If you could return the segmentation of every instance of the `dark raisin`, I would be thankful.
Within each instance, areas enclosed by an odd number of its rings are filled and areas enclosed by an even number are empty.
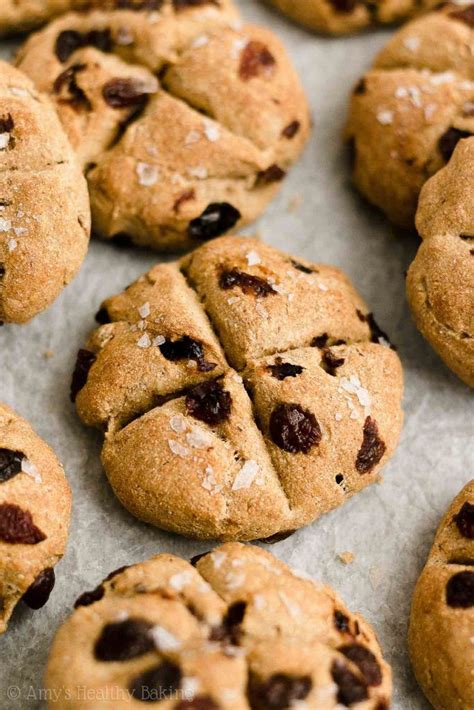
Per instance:
[[[474,28],[474,3],[461,9],[450,12],[449,15],[450,17],[463,22],[466,23],[469,27]]]
[[[193,567],[196,567],[198,562],[209,554],[209,550],[208,552],[201,553],[194,556],[190,559],[190,562]]]
[[[106,103],[113,108],[121,108],[133,106],[142,106],[146,103],[148,96],[148,92],[143,92],[143,85],[131,79],[124,79],[116,78],[107,82],[103,88],[102,94]]]
[[[218,366],[214,363],[209,363],[205,361],[203,344],[200,341],[193,339],[188,336],[183,336],[176,341],[166,340],[163,344],[159,346],[162,354],[168,361],[191,360],[196,360],[199,371],[208,372]]]
[[[185,402],[187,412],[195,418],[211,425],[216,425],[228,419],[230,415],[232,402],[231,394],[223,388],[222,384],[216,381],[210,381],[196,386],[187,394]]]
[[[283,531],[275,534],[266,538],[259,539],[259,541],[268,544],[274,544],[283,541],[291,536],[295,534],[296,530],[286,530],[288,531]]]
[[[366,82],[364,78],[361,78],[355,87],[353,93],[356,95],[361,95],[366,93],[367,85],[366,87]]]
[[[95,319],[97,323],[103,325],[108,324],[112,321],[111,320],[110,316],[106,307],[101,307],[97,312],[95,316]]]
[[[245,614],[247,605],[246,602],[234,602],[228,609],[221,625],[215,627],[211,630],[210,639],[212,641],[224,641],[236,645],[238,644],[240,636],[240,626],[243,621]]]
[[[209,696],[196,696],[195,698],[181,701],[176,705],[174,706],[174,710],[219,710],[219,705]]]
[[[64,89],[67,93],[58,100],[63,103],[67,103],[77,108],[84,107],[89,110],[91,109],[91,104],[82,88],[80,88],[77,82],[77,74],[86,69],[86,64],[74,64],[59,75],[56,79],[53,85],[53,93],[60,94]]]
[[[5,267],[3,263],[0,263],[0,279],[4,279],[2,278],[4,277],[6,272]]]
[[[275,58],[264,44],[259,41],[251,40],[242,51],[240,60],[239,71],[239,75],[242,80],[247,81],[258,76],[268,74],[273,70],[276,64]]]
[[[359,3],[359,0],[330,0],[331,4],[337,12],[344,13],[352,13]]]
[[[288,675],[281,673],[270,676],[267,680],[262,681],[251,675],[249,683],[249,697],[252,710],[284,710],[293,706],[296,701],[305,699],[311,691],[312,687],[312,679],[308,676],[302,676]]]
[[[338,693],[337,698],[338,702],[348,706],[354,703],[360,702],[368,698],[367,686],[364,680],[357,677],[345,664],[338,660],[334,660],[331,669],[331,674],[334,681],[338,687]]]
[[[90,369],[96,360],[96,355],[90,351],[85,349],[80,349],[78,352],[76,363],[72,378],[70,390],[70,398],[72,402],[75,402],[77,395],[87,382],[88,374]]]
[[[277,293],[269,282],[257,276],[243,272],[236,268],[230,270],[226,270],[221,273],[219,280],[219,284],[222,289],[227,290],[238,287],[247,295],[253,294],[257,297],[264,298],[269,295]]]
[[[305,369],[301,366],[283,362],[282,357],[275,358],[275,365],[269,365],[268,368],[272,375],[274,377],[281,381],[285,380],[288,377],[295,377],[301,374]]]
[[[333,376],[336,376],[336,370],[344,364],[345,360],[343,357],[338,357],[329,349],[324,349],[322,357],[322,363],[323,367],[327,373]]]
[[[356,461],[356,469],[361,474],[369,473],[381,460],[386,450],[386,445],[381,439],[376,421],[369,415],[365,420],[363,431],[363,440],[362,445],[358,453]]]
[[[275,408],[272,413],[270,419],[270,432],[273,442],[282,449],[290,453],[308,453],[312,447],[320,443],[322,436],[321,430],[316,418],[311,412],[300,407],[299,405],[290,403],[282,403]]]
[[[337,474],[335,477],[336,484],[338,485],[342,485],[344,481],[344,476],[341,474]]]
[[[55,585],[55,574],[53,568],[47,568],[41,572],[30,586],[22,597],[22,601],[28,605],[31,609],[36,610],[41,608],[46,604]]]
[[[299,132],[301,124],[298,120],[294,120],[284,128],[282,132],[282,136],[288,139],[291,139]]]
[[[474,606],[474,572],[470,571],[465,571],[455,574],[448,582],[446,588],[446,601],[449,606],[455,608],[469,608]]]
[[[202,213],[201,215],[190,222],[188,228],[188,237],[206,241],[224,234],[234,227],[241,217],[241,213],[227,201],[220,203],[210,203]]]
[[[74,604],[74,609],[82,606],[88,606],[100,600],[104,597],[105,591],[104,587],[102,585],[98,585],[95,589],[85,592],[78,597]]]
[[[14,127],[14,122],[12,117],[10,113],[9,114],[1,118],[0,119],[0,133],[10,133],[13,131]]]
[[[327,333],[322,334],[322,335],[314,337],[311,342],[311,347],[315,347],[322,348],[326,345],[329,339],[329,337]]]
[[[280,168],[277,164],[273,164],[266,169],[258,173],[257,178],[256,185],[266,185],[283,180],[286,175],[286,172]]]
[[[438,142],[438,147],[445,162],[449,161],[459,141],[465,138],[467,138],[473,135],[470,131],[463,130],[452,127],[450,127],[441,137]]]
[[[174,9],[178,12],[186,9],[190,7],[197,7],[202,6],[208,4],[219,5],[218,0],[172,0],[173,5]]]
[[[317,273],[315,269],[311,267],[309,267],[295,260],[291,260],[292,267],[299,271],[303,273],[308,274]]]
[[[374,654],[367,648],[359,644],[350,644],[337,649],[358,667],[369,686],[379,686],[382,682],[382,673],[378,662]]]
[[[122,621],[106,624],[103,628],[101,633],[94,646],[94,654],[96,659],[104,662],[115,661],[125,661],[142,656],[155,648],[153,639],[150,632],[152,628],[152,624],[145,620],[137,618],[130,618]]]
[[[105,577],[103,581],[106,582],[111,580],[129,568],[129,565],[124,565],[116,569],[111,572]]]
[[[22,462],[26,456],[21,452],[4,448],[0,448],[0,484],[12,478],[22,471]]]
[[[349,619],[345,614],[338,610],[334,611],[334,623],[337,630],[343,633],[350,632]]]
[[[56,39],[55,48],[56,56],[62,64],[67,61],[75,51],[83,47],[92,46],[105,52],[110,52],[112,48],[112,43],[110,30],[93,30],[83,34],[74,30],[67,30],[60,33]]]
[[[448,564],[453,565],[470,566],[474,566],[474,559],[465,557],[458,557],[456,558],[451,558],[448,560]]]
[[[362,322],[367,322],[370,330],[371,336],[371,342],[381,344],[388,344],[392,349],[396,349],[390,342],[388,335],[380,328],[375,319],[373,313],[364,314],[357,309],[357,314],[359,318]]]
[[[129,685],[129,690],[135,700],[146,702],[156,702],[167,699],[171,699],[179,690],[182,676],[180,668],[175,663],[168,661],[164,661],[159,664],[150,668],[132,680]]]
[[[46,535],[33,523],[33,519],[31,513],[22,509],[15,504],[3,503],[0,506],[0,540],[7,543],[32,545],[40,543],[46,539]]]
[[[454,518],[457,526],[462,536],[469,539],[474,539],[474,504],[470,503],[466,501],[460,510]],[[1,476],[1,455],[0,457],[0,478]]]

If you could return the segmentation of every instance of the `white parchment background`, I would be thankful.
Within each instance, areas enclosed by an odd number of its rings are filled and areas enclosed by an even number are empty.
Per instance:
[[[428,707],[413,678],[406,653],[406,630],[412,589],[430,547],[439,518],[459,489],[472,477],[474,460],[472,402],[470,392],[442,363],[414,328],[405,299],[404,274],[417,249],[417,235],[398,232],[379,214],[363,203],[352,189],[341,138],[350,90],[390,32],[376,32],[343,39],[324,39],[298,28],[254,0],[240,1],[246,18],[269,24],[285,41],[301,74],[313,108],[314,132],[303,159],[291,172],[280,195],[256,227],[267,242],[310,260],[336,264],[348,273],[398,347],[406,375],[405,426],[398,452],[384,471],[384,484],[372,486],[342,507],[270,549],[283,560],[334,586],[352,609],[362,611],[374,625],[394,673],[394,708],[398,710],[422,710]],[[103,298],[119,291],[158,260],[152,253],[119,249],[93,240],[82,272],[48,311],[24,327],[7,326],[0,329],[0,399],[17,409],[55,449],[64,464],[74,495],[74,515],[67,555],[57,568],[57,584],[48,605],[35,613],[23,608],[16,611],[7,634],[0,639],[0,709],[7,710],[43,708],[40,696],[42,675],[53,632],[70,612],[74,600],[83,590],[92,588],[110,571],[164,550],[188,557],[209,548],[209,544],[191,542],[139,523],[120,506],[108,486],[99,461],[101,435],[81,425],[67,396],[76,353],[94,324],[93,316]],[[352,551],[356,560],[346,567],[337,559],[337,552]],[[297,212],[289,212],[288,205],[295,195],[303,201]],[[3,55],[8,56],[12,48],[5,44]],[[44,358],[47,350],[55,352],[51,359]]]

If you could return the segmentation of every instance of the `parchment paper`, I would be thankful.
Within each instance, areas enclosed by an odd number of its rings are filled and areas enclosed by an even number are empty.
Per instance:
[[[334,586],[352,609],[361,611],[374,625],[394,673],[394,709],[421,710],[428,707],[412,676],[406,650],[406,632],[412,589],[427,556],[439,519],[456,493],[472,476],[474,463],[472,402],[470,391],[444,365],[416,331],[406,304],[404,274],[416,251],[419,237],[398,231],[360,199],[351,186],[341,137],[350,89],[390,34],[385,30],[342,39],[324,39],[296,27],[255,0],[240,1],[245,17],[268,24],[283,38],[299,70],[311,101],[314,121],[314,134],[301,162],[291,172],[278,199],[249,234],[257,230],[265,240],[296,255],[337,265],[348,273],[398,347],[406,372],[405,426],[397,454],[384,470],[384,482],[359,494],[342,507],[270,549],[283,560]],[[67,555],[56,569],[57,583],[48,605],[38,612],[18,608],[7,632],[0,640],[0,709],[8,710],[41,708],[41,684],[48,648],[56,628],[67,617],[78,594],[97,585],[108,572],[124,564],[138,561],[164,550],[188,557],[211,547],[208,543],[194,543],[139,523],[120,506],[107,483],[99,462],[101,435],[81,425],[67,396],[76,353],[94,324],[93,316],[103,298],[119,291],[159,259],[150,252],[118,249],[93,240],[85,263],[78,277],[48,311],[26,326],[4,326],[0,331],[0,399],[17,409],[55,449],[64,464],[74,494],[74,515]],[[352,564],[342,565],[337,554],[349,550],[356,556]],[[9,56],[13,45],[3,44],[3,56]]]

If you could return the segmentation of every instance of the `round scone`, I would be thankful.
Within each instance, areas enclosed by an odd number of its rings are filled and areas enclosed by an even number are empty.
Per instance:
[[[6,631],[8,622],[17,603],[22,599],[31,609],[38,609],[46,603],[55,582],[54,567],[61,558],[65,550],[71,511],[71,494],[63,469],[52,450],[31,428],[28,423],[0,402],[0,634]]]
[[[251,238],[224,237],[204,245],[179,262],[157,265],[121,294],[106,301],[96,316],[101,325],[91,336],[85,348],[79,352],[71,393],[83,422],[106,431],[102,457],[106,473],[118,498],[135,516],[160,527],[192,537],[247,540],[263,538],[304,526],[374,481],[396,447],[402,422],[402,374],[400,362],[356,291],[341,272],[333,267],[303,263]]]
[[[0,7],[0,37],[7,35],[16,34],[26,31],[39,26],[48,21],[55,16],[71,8],[74,4],[74,0],[2,0]]]
[[[418,230],[424,241],[408,272],[407,283],[407,296],[418,328],[452,370],[470,386],[474,387],[474,150],[474,137],[459,142],[448,165],[427,182],[421,193],[416,220]]]
[[[474,134],[474,5],[445,4],[441,9],[405,25],[388,43],[376,59],[373,67],[356,86],[352,96],[349,120],[346,132],[354,153],[354,178],[356,186],[369,201],[383,210],[392,221],[403,226],[413,226],[419,193],[426,180],[448,162],[458,141]]]
[[[95,232],[104,238],[126,240],[161,250],[189,248],[258,218],[275,194],[286,172],[298,157],[309,134],[309,109],[300,81],[279,40],[268,29],[242,24],[231,0],[165,0],[159,3],[160,11],[148,10],[149,3],[140,3],[140,7],[64,15],[28,40],[18,56],[18,64],[55,103],[60,117],[88,176]]]
[[[45,678],[48,696],[60,698],[53,707],[92,710],[108,707],[114,697],[114,707],[143,707],[143,702],[158,702],[162,710],[282,710],[299,707],[324,710],[348,707],[363,710],[388,710],[391,696],[391,670],[383,658],[375,633],[363,617],[350,612],[332,589],[292,570],[267,552],[255,547],[230,542],[189,562],[169,554],[161,554],[149,560],[112,573],[94,591],[84,593],[75,603],[75,611],[59,630],[52,645]]]
[[[51,304],[77,272],[87,251],[90,229],[90,209],[86,183],[76,159],[54,110],[49,101],[38,93],[29,79],[9,64],[0,61],[0,153],[2,164],[0,175],[0,322],[24,323]]]
[[[437,4],[435,0],[396,0],[367,2],[367,0],[267,0],[292,19],[297,22],[311,29],[327,34],[339,35],[356,32],[371,26],[389,24],[406,19],[432,8]]]
[[[409,633],[409,647],[412,664],[418,681],[428,699],[436,710],[471,710],[474,706],[474,567],[474,479],[457,496],[440,523],[427,563],[417,583],[413,597]]]

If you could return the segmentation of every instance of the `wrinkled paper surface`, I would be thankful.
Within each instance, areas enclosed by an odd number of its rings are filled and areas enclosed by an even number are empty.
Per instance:
[[[394,710],[425,710],[428,706],[414,680],[407,657],[406,636],[411,593],[429,550],[438,521],[454,496],[472,475],[474,459],[472,440],[472,402],[470,391],[449,371],[415,329],[405,299],[404,274],[418,247],[418,236],[397,231],[381,215],[366,205],[352,189],[341,137],[350,89],[390,34],[385,30],[348,38],[328,39],[303,31],[256,1],[241,1],[246,18],[270,25],[283,38],[300,72],[311,101],[314,124],[313,136],[302,160],[290,173],[280,194],[259,223],[245,232],[258,231],[263,239],[298,256],[337,265],[346,271],[364,296],[380,324],[398,347],[406,373],[405,425],[398,452],[383,471],[384,482],[365,490],[339,509],[269,549],[286,562],[335,587],[350,608],[362,612],[375,627],[388,661],[394,666]],[[107,483],[99,461],[102,435],[81,425],[67,395],[76,352],[94,325],[93,317],[102,299],[119,291],[159,260],[151,252],[118,249],[93,239],[86,261],[79,275],[50,309],[25,327],[7,326],[0,329],[0,399],[17,409],[54,448],[64,464],[74,497],[74,514],[67,554],[56,569],[57,583],[48,605],[38,612],[18,607],[7,633],[0,639],[0,707],[4,710],[35,710],[46,706],[41,700],[42,676],[51,640],[58,625],[67,617],[78,594],[97,585],[109,571],[166,550],[187,557],[209,549],[209,544],[192,542],[139,523],[120,506]],[[338,559],[338,552],[352,551],[355,560],[346,566]],[[14,45],[3,44],[1,55],[10,57]]]

